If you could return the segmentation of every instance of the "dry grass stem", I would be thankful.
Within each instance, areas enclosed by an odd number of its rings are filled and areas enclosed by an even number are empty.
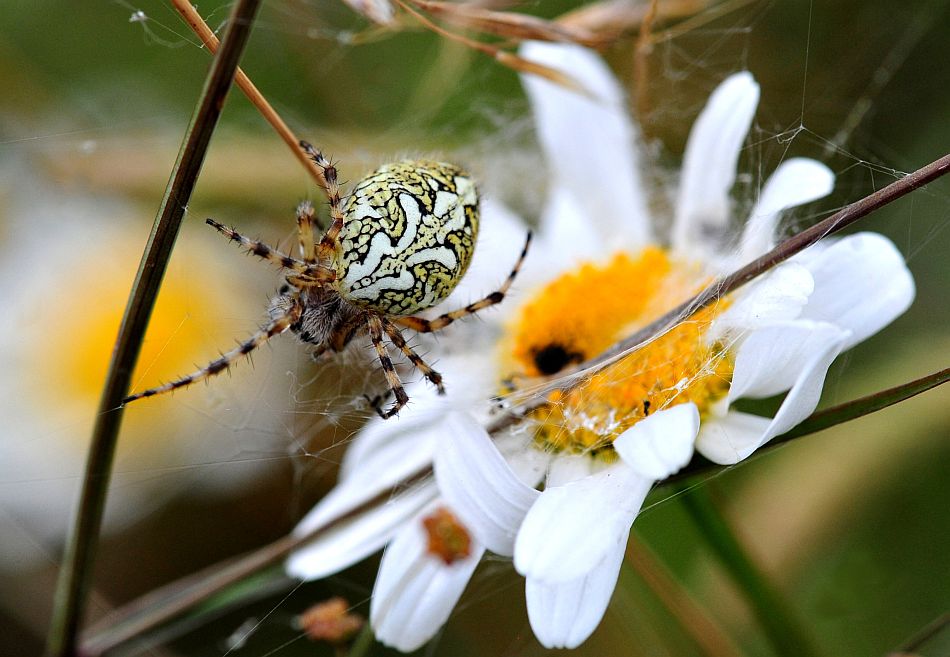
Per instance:
[[[587,31],[598,35],[599,45],[605,45],[611,41],[639,29],[651,8],[643,3],[630,0],[605,0],[576,9],[561,16],[555,22],[565,27]],[[707,9],[711,5],[711,0],[660,0],[656,12],[656,21],[665,21],[693,16]]]
[[[460,4],[429,0],[409,0],[417,7],[456,26],[509,39],[571,42],[594,46],[602,42],[602,37],[582,27],[560,24],[538,17],[521,13],[494,11],[470,4]]]
[[[537,75],[566,88],[592,98],[591,92],[581,83],[569,75],[555,69],[525,59],[517,55],[488,44],[449,31],[436,24],[427,17],[401,0],[396,0],[398,4],[428,29],[446,38],[486,54],[492,57],[501,64],[515,71]]]
[[[307,170],[321,189],[327,189],[322,170],[299,148],[299,139],[260,92],[246,74],[239,67],[235,76],[235,82],[290,149],[296,158]],[[219,41],[189,0],[172,0],[173,6],[213,55],[217,50]]]
[[[633,72],[634,76],[634,92],[635,112],[645,139],[649,140],[648,122],[647,117],[649,110],[649,59],[653,46],[651,39],[653,25],[658,15],[659,0],[651,0],[642,22],[639,34],[634,50]]]
[[[756,0],[728,0],[720,4],[709,7],[708,11],[694,12],[692,16],[670,28],[661,32],[654,33],[651,39],[653,44],[662,43],[673,39],[709,24],[723,16],[758,1]]]
[[[393,5],[387,0],[343,0],[343,2],[357,12],[376,24],[387,27],[394,25],[394,17],[395,13]]]

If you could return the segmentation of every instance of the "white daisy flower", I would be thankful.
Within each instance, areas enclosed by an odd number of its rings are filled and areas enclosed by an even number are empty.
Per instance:
[[[0,415],[4,420],[0,441],[0,535],[23,537],[22,543],[2,541],[0,570],[20,571],[48,561],[64,540],[75,505],[99,398],[125,304],[147,233],[142,224],[132,225],[131,218],[142,215],[142,209],[58,189],[21,167],[3,179],[5,221],[0,250],[0,294],[4,301],[0,330],[9,338],[0,369]],[[157,509],[164,501],[183,491],[219,494],[244,486],[267,471],[268,461],[251,458],[261,448],[260,432],[245,431],[220,407],[259,408],[264,404],[276,405],[279,392],[263,393],[253,386],[225,386],[136,407],[127,412],[117,453],[105,525],[106,532],[113,532]],[[261,312],[261,297],[246,294],[246,281],[239,266],[229,269],[213,266],[216,260],[198,245],[183,239],[167,276],[144,343],[135,382],[170,377],[188,368]],[[272,447],[281,457],[286,453],[282,434]],[[266,420],[255,421],[254,429],[268,429]],[[275,434],[279,418],[274,418],[269,429]]]
[[[371,618],[379,640],[407,652],[437,633],[474,570],[474,559],[447,567],[427,553],[417,518],[425,505],[437,499],[467,525],[479,549],[513,557],[515,568],[525,577],[529,621],[540,642],[547,647],[577,647],[597,628],[613,592],[632,523],[652,485],[682,468],[697,451],[717,463],[736,463],[808,416],[816,407],[828,367],[838,354],[879,330],[905,311],[914,298],[914,283],[900,253],[887,238],[868,232],[823,242],[597,371],[576,378],[571,389],[555,393],[519,427],[492,440],[484,428],[485,401],[507,382],[513,389],[591,358],[695,294],[711,280],[773,248],[782,211],[826,196],[833,188],[833,172],[816,160],[788,159],[769,177],[736,242],[731,197],[739,154],[758,105],[759,87],[747,71],[730,76],[714,92],[689,133],[667,247],[659,245],[639,176],[637,138],[619,85],[598,56],[576,45],[526,43],[521,55],[581,78],[598,100],[582,97],[536,77],[523,78],[551,175],[550,195],[519,287],[524,293],[479,327],[481,337],[468,339],[469,356],[455,354],[440,361],[450,394],[440,399],[419,384],[409,395],[417,402],[395,422],[371,422],[352,444],[339,487],[301,523],[300,532],[398,482],[431,457],[436,477],[298,552],[288,565],[291,573],[309,579],[336,571],[389,543],[376,585]],[[500,245],[480,244],[462,295],[494,283],[476,263],[508,261],[517,247],[518,222],[501,208],[486,203],[485,217],[499,225]],[[732,410],[735,399],[773,396],[788,391],[772,419]],[[493,340],[502,354],[494,361],[487,356]]]

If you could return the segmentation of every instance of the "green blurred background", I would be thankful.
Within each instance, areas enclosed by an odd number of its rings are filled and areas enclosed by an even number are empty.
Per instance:
[[[36,654],[42,645],[61,548],[116,322],[210,59],[170,8],[156,1],[78,3],[45,1],[5,4],[0,38],[0,291],[7,306],[0,386],[0,634],[4,655]],[[712,88],[730,72],[748,67],[762,86],[762,103],[744,157],[736,196],[747,201],[784,156],[805,155],[825,159],[840,177],[835,194],[794,219],[802,226],[950,151],[950,61],[946,49],[950,10],[945,0],[778,0],[749,3],[721,16],[700,10],[701,25],[657,44],[650,60],[650,107],[644,123],[658,163],[675,167],[692,120]],[[318,369],[292,340],[281,340],[232,378],[128,412],[95,579],[94,618],[164,583],[281,537],[332,484],[342,447],[368,415],[354,400],[380,380],[360,350]],[[702,483],[826,655],[883,655],[950,607],[950,446],[950,392],[940,389],[868,418],[779,449]],[[381,161],[409,153],[446,153],[470,164],[491,194],[533,219],[545,196],[525,100],[516,74],[485,57],[419,30],[380,34],[343,4],[329,0],[278,0],[265,3],[242,65],[298,134],[326,148],[351,181]],[[204,362],[258,324],[277,278],[206,230],[201,219],[212,215],[272,242],[293,236],[293,208],[302,197],[319,198],[311,181],[248,102],[235,90],[228,101],[180,238],[136,381],[140,388]],[[885,209],[860,225],[889,235],[907,257],[919,287],[916,303],[896,324],[841,358],[830,372],[823,403],[837,403],[946,367],[949,355],[950,181],[943,180]],[[322,655],[333,649],[300,639],[290,620],[312,603],[341,594],[366,612],[378,557],[328,580],[278,592],[188,631],[163,648],[138,647],[130,654],[221,655],[228,651],[227,638],[250,618],[265,620],[235,655]],[[759,626],[669,490],[652,497],[634,530],[749,656],[773,654]],[[527,627],[521,579],[506,560],[484,562],[450,622],[424,655],[535,655],[544,652]],[[605,620],[578,655],[703,655],[635,573],[625,570]],[[632,41],[626,38],[604,53],[624,81],[630,79]],[[521,10],[550,18],[577,5],[562,1],[521,4]],[[214,28],[226,17],[228,3],[206,1],[197,7]],[[950,655],[946,634],[921,651],[927,655]]]

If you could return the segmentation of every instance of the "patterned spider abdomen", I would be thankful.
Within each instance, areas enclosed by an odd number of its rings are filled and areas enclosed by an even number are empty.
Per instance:
[[[454,165],[440,162],[408,160],[383,166],[356,184],[344,207],[345,220],[339,239],[340,250],[335,263],[340,292],[348,301],[389,315],[409,315],[433,306],[446,298],[465,274],[473,254],[479,223],[477,189],[469,175]]]

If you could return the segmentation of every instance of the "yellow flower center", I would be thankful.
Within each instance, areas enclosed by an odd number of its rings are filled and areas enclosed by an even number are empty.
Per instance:
[[[68,262],[71,280],[81,281],[78,294],[76,285],[53,286],[24,312],[34,318],[19,347],[24,362],[31,364],[20,381],[24,398],[38,405],[52,403],[49,415],[58,425],[71,427],[64,435],[75,436],[77,442],[87,438],[87,422],[92,422],[141,248],[141,236],[122,233],[110,236],[102,252],[112,254],[107,262],[96,258]],[[217,273],[195,249],[181,248],[177,268],[187,270],[188,277],[175,270],[169,271],[152,315],[132,381],[137,388],[192,371],[197,363],[215,356],[212,346],[233,336],[220,326],[234,316],[252,315],[259,299],[228,296],[229,280]],[[161,451],[168,440],[156,440],[156,436],[172,430],[171,404],[144,404],[126,417],[122,445]]]
[[[552,375],[595,356],[693,295],[705,282],[700,267],[672,259],[669,253],[657,247],[650,247],[633,256],[621,252],[604,264],[588,263],[553,280],[524,306],[515,322],[505,364],[511,374],[509,388],[526,378]],[[699,407],[701,414],[728,391],[734,363],[724,345],[708,340],[709,326],[726,305],[721,302],[698,313],[610,365],[587,376],[568,389],[550,394],[550,403],[531,413],[537,424],[536,439],[542,448],[614,458],[611,442],[631,426],[656,410],[691,401]]]

